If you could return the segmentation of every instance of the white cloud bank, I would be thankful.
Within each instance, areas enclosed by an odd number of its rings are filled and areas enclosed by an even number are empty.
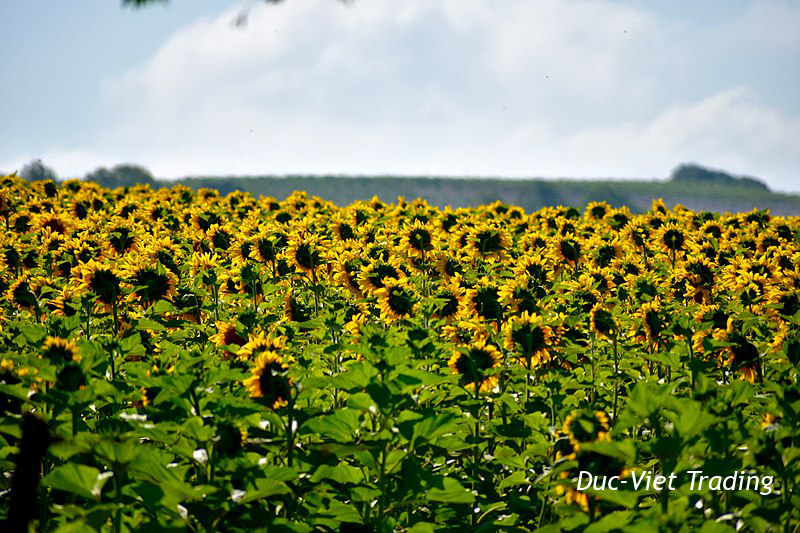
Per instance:
[[[609,1],[417,0],[360,1],[349,7],[330,0],[293,0],[279,6],[252,9],[246,28],[233,27],[241,7],[195,22],[175,35],[144,65],[105,86],[111,123],[102,141],[77,151],[59,150],[41,156],[64,175],[80,173],[110,161],[140,162],[161,176],[279,173],[317,173],[527,176],[662,177],[679,162],[693,161],[735,172],[763,176],[777,189],[800,191],[800,117],[783,113],[745,86],[722,87],[692,99],[680,98],[687,62],[703,62],[702,52],[678,40],[681,31],[644,10]],[[798,10],[756,8],[715,31],[732,40],[753,31],[746,18],[798,17]],[[797,39],[771,39],[769,47],[799,47]]]

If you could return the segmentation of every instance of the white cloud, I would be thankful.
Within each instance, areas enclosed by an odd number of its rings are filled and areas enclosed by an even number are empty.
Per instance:
[[[675,45],[675,31],[646,10],[606,0],[494,0],[388,0],[344,6],[330,0],[296,0],[278,6],[253,8],[246,28],[232,25],[241,7],[193,23],[173,36],[147,63],[108,83],[105,89],[112,122],[103,140],[76,155],[58,151],[58,159],[44,159],[62,173],[87,171],[111,159],[143,163],[158,175],[274,173],[375,173],[468,175],[653,177],[666,175],[676,163],[691,161],[768,178],[775,187],[798,190],[800,118],[785,115],[745,87],[722,87],[678,103],[664,89],[672,72],[685,70],[686,51]],[[773,3],[747,11],[742,20],[789,19],[800,12]],[[741,37],[744,25],[735,21],[719,30]]]

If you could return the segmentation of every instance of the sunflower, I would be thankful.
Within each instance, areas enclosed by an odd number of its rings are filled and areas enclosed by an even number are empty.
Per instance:
[[[289,367],[280,354],[270,348],[257,355],[251,377],[245,379],[243,383],[252,398],[257,398],[269,408],[276,409],[286,406],[291,398],[292,388],[292,381],[287,372]]]
[[[208,209],[198,209],[191,216],[191,222],[194,227],[199,233],[204,234],[214,225],[222,223],[222,217],[217,213]]]
[[[120,287],[121,281],[120,276],[116,269],[112,266],[100,263],[94,260],[90,260],[89,262],[76,266],[73,272],[73,281],[79,292],[91,292],[101,304],[108,306],[115,305],[121,295],[121,291]]]
[[[459,376],[459,384],[464,388],[474,390],[477,385],[479,392],[488,392],[495,388],[499,380],[494,370],[502,365],[502,354],[495,346],[484,339],[478,338],[471,345],[455,349],[448,363],[452,373]]]
[[[34,227],[44,233],[57,233],[63,235],[67,235],[71,227],[67,216],[54,212],[43,213],[36,216],[33,223]]]
[[[674,264],[676,258],[680,253],[685,251],[689,248],[690,242],[690,237],[682,227],[673,222],[664,223],[656,232],[655,239],[657,246],[661,251],[669,256],[672,263]]]
[[[223,347],[232,345],[241,346],[245,345],[247,341],[237,333],[236,323],[223,322],[221,321],[216,323],[217,333],[209,337],[209,340],[219,347]]]
[[[728,357],[722,361],[722,365],[729,366],[733,371],[738,371],[743,379],[751,383],[753,383],[761,377],[761,369],[760,360],[761,356],[758,349],[739,329],[734,327],[733,331],[718,332],[714,336],[715,340],[723,341],[727,343],[723,351]]]
[[[234,265],[241,265],[250,259],[251,255],[255,250],[255,242],[251,239],[236,239],[230,247],[230,254],[231,260]]]
[[[518,314],[523,312],[527,312],[531,313],[540,312],[541,299],[546,295],[545,289],[541,286],[534,285],[531,281],[524,278],[511,278],[498,288],[498,294],[500,301],[503,305],[508,307],[511,314]]]
[[[409,256],[419,258],[423,258],[437,247],[438,241],[437,235],[430,225],[419,220],[415,220],[412,224],[405,227],[402,232],[402,239],[400,245],[404,252]]]
[[[575,452],[580,452],[582,444],[604,441],[611,441],[610,432],[609,419],[606,412],[598,411],[591,415],[587,413],[578,412],[574,412],[567,416],[564,422],[562,430],[567,437]]]
[[[465,268],[459,257],[458,253],[451,255],[446,251],[443,251],[437,254],[438,257],[435,268],[441,278],[448,280],[456,276],[464,276]]]
[[[362,297],[362,292],[358,280],[363,265],[363,261],[360,257],[358,253],[352,250],[344,250],[338,254],[334,262],[334,267],[333,280],[338,284],[346,288],[350,291],[357,297]]]
[[[655,346],[660,345],[664,339],[664,335],[667,325],[667,321],[660,303],[657,299],[651,301],[642,303],[640,308],[637,314],[640,319],[644,333],[644,337],[640,336],[640,340],[645,341]]]
[[[226,251],[231,247],[234,242],[234,236],[230,229],[219,224],[213,224],[206,233],[206,236],[209,240],[213,249],[215,250]]]
[[[53,364],[60,365],[69,362],[74,362],[79,363],[82,357],[79,355],[77,346],[72,342],[62,338],[48,336],[45,341],[42,347],[42,356]]]
[[[62,317],[68,317],[76,315],[79,311],[80,307],[80,303],[75,296],[76,292],[74,288],[67,285],[61,291],[58,295],[46,304],[47,307],[54,315]]]
[[[87,384],[87,378],[80,365],[74,362],[70,362],[65,364],[57,374],[56,376],[55,387],[68,392],[74,392],[84,388]]]
[[[146,307],[160,300],[172,300],[177,293],[176,289],[178,281],[176,276],[170,271],[165,269],[159,264],[153,266],[147,265],[140,260],[132,260],[123,272],[129,283],[133,288],[129,298],[137,300]]]
[[[387,280],[383,288],[374,291],[374,296],[378,298],[381,317],[390,322],[411,317],[415,311],[418,298],[411,284],[407,283],[406,278],[395,280]]]
[[[632,243],[634,247],[640,250],[646,250],[651,235],[651,228],[646,224],[634,220],[630,222],[623,228],[622,235],[623,240],[627,242]]]
[[[598,303],[592,309],[590,313],[590,323],[592,331],[599,337],[613,338],[617,333],[617,327],[612,312],[605,308],[602,304]]]
[[[466,295],[467,303],[467,308],[472,317],[478,318],[488,321],[493,321],[499,327],[500,323],[503,318],[503,305],[500,299],[500,294],[498,288],[489,281],[482,281],[474,287],[468,290]]]
[[[623,256],[622,246],[618,238],[614,237],[613,239],[607,240],[602,240],[594,241],[593,258],[595,265],[600,268],[607,268],[615,261],[619,259]]]
[[[354,241],[358,238],[357,228],[349,217],[341,213],[337,213],[332,217],[333,229],[333,233],[337,240],[341,242]]]
[[[432,317],[439,318],[449,321],[457,320],[464,314],[466,305],[465,292],[463,288],[453,282],[449,284],[444,284],[433,294],[433,298],[441,301],[436,304]]]
[[[498,262],[504,260],[507,256],[507,252],[510,247],[510,240],[507,231],[502,227],[496,224],[482,223],[472,228],[467,239],[468,243],[467,252],[473,257],[479,258],[491,262]]]
[[[104,238],[110,245],[110,249],[118,255],[124,255],[132,251],[138,251],[141,238],[137,230],[126,223],[113,226],[105,233]]]
[[[255,335],[250,334],[246,343],[241,346],[237,353],[238,359],[244,361],[248,360],[255,361],[264,353],[277,352],[284,349],[286,342],[286,338],[281,336],[274,337],[268,336],[262,332]]]
[[[201,281],[206,285],[215,285],[217,282],[217,272],[221,270],[220,259],[218,255],[214,254],[200,252],[192,254],[191,263],[191,272],[192,276],[196,277],[200,276]]]
[[[545,287],[550,283],[553,273],[553,269],[548,259],[537,252],[525,255],[516,261],[513,271],[513,278],[520,281],[524,280],[528,286],[539,287]]]
[[[389,256],[384,258],[372,259],[362,270],[358,278],[359,287],[364,294],[371,295],[376,291],[385,287],[386,283],[399,280],[406,277],[406,273],[402,268],[399,259],[394,256]]]
[[[551,359],[549,351],[556,342],[557,336],[552,327],[546,323],[543,317],[537,314],[525,311],[519,316],[512,317],[503,327],[504,339],[504,348],[516,354],[525,361],[528,368],[538,365]]]
[[[488,333],[482,326],[474,322],[465,320],[461,320],[454,324],[445,325],[442,329],[444,337],[451,342],[457,345],[465,346],[473,343],[480,339],[487,339]]]
[[[361,335],[362,331],[362,326],[368,322],[369,318],[369,314],[364,312],[360,312],[355,314],[346,322],[344,326],[344,330],[352,336],[357,337]]]
[[[612,208],[606,201],[594,201],[588,203],[583,216],[588,220],[593,221],[601,221],[611,212]]]
[[[582,258],[582,248],[580,242],[573,233],[567,233],[563,235],[555,237],[551,242],[551,246],[552,254],[557,264],[566,264],[576,268]]]
[[[290,237],[288,247],[285,253],[289,262],[296,268],[305,273],[312,276],[316,276],[316,272],[326,265],[326,252],[328,241],[321,238],[306,231],[299,231]]]
[[[34,311],[38,306],[38,302],[28,274],[23,274],[10,285],[6,292],[6,298],[16,307],[21,310],[27,310]]]

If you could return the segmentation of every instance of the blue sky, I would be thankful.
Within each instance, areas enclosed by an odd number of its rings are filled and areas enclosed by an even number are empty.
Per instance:
[[[765,179],[776,190],[800,191],[800,4],[787,0],[622,1],[618,0],[362,0],[346,6],[330,0],[290,0],[279,6],[221,0],[180,0],[142,10],[124,9],[116,0],[11,0],[0,3],[0,20],[4,20],[4,45],[0,47],[2,127],[0,131],[0,169],[12,170],[37,157],[66,177],[80,176],[93,168],[124,162],[142,163],[159,176],[308,173],[647,178],[665,177],[676,164],[691,161]],[[233,21],[247,11],[247,24],[238,28]]]

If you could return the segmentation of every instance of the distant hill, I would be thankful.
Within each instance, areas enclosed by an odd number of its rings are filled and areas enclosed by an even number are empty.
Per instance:
[[[653,198],[663,198],[667,205],[681,204],[696,211],[739,212],[769,208],[774,216],[800,215],[800,196],[772,192],[766,187],[755,187],[750,183],[738,181],[728,182],[677,180],[649,180],[505,179],[494,178],[476,179],[433,177],[402,177],[296,176],[276,177],[189,178],[177,181],[194,189],[206,187],[216,189],[222,194],[237,190],[283,199],[295,190],[303,190],[340,205],[345,205],[355,200],[366,200],[375,195],[386,201],[393,201],[400,195],[409,200],[420,196],[433,205],[458,207],[490,203],[499,200],[532,211],[546,206],[565,205],[581,207],[591,201],[605,201],[614,206],[628,205],[635,213],[649,210]]]
[[[767,185],[762,181],[756,178],[745,176],[734,176],[728,173],[722,171],[710,169],[694,164],[684,164],[676,168],[671,175],[671,181],[682,183],[706,183],[718,185],[738,185],[746,187],[765,190],[769,190]]]
[[[756,178],[738,176],[693,164],[679,165],[667,180],[636,180],[604,179],[600,180],[556,179],[462,178],[441,177],[302,175],[278,176],[189,177],[176,181],[155,179],[145,168],[135,165],[119,165],[111,169],[101,168],[87,175],[88,179],[110,188],[147,184],[155,188],[172,186],[179,183],[195,189],[204,188],[216,189],[223,195],[235,190],[283,199],[296,190],[302,190],[340,205],[346,205],[355,200],[366,200],[376,195],[384,201],[395,201],[399,195],[409,199],[423,198],[433,205],[459,207],[490,203],[499,200],[532,211],[546,206],[565,205],[581,207],[591,201],[605,201],[614,206],[627,205],[634,213],[649,210],[653,198],[663,198],[667,205],[681,204],[696,211],[739,212],[770,208],[772,215],[800,215],[800,195],[771,192],[766,184]]]

